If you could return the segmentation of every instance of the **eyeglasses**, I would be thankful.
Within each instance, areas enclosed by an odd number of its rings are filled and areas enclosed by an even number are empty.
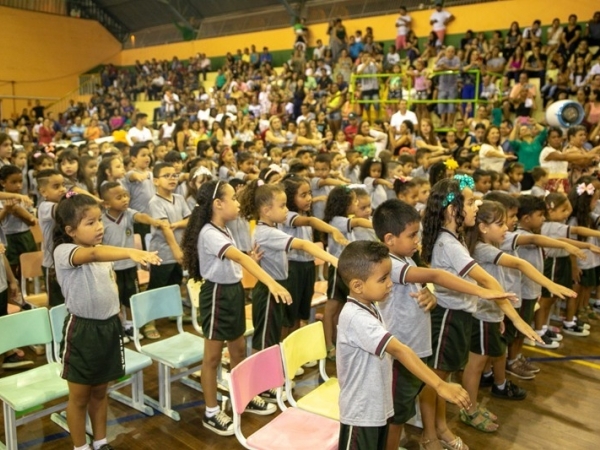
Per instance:
[[[173,174],[167,174],[159,176],[159,178],[172,179],[178,179],[179,177],[179,175],[175,173],[171,173]]]

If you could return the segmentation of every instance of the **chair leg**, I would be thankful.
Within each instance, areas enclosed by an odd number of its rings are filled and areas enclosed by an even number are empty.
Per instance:
[[[170,368],[162,363],[158,363],[159,389],[159,400],[154,399],[146,395],[144,396],[145,402],[153,408],[161,412],[175,421],[180,421],[180,414],[171,408],[171,379]]]
[[[136,373],[131,375],[130,383],[132,394],[131,398],[116,390],[109,392],[109,397],[119,402],[150,416],[154,415],[153,409],[149,406],[144,404],[144,398],[143,375],[142,370]]]
[[[0,447],[9,450],[18,450],[17,437],[16,418],[15,411],[7,404],[3,402],[4,423],[5,435],[5,439],[6,443],[5,445],[0,442]]]

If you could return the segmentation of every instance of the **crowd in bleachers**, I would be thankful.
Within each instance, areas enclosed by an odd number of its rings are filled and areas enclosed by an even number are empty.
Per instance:
[[[378,41],[371,28],[349,32],[339,18],[308,48],[310,28],[296,25],[290,59],[277,69],[266,45],[260,53],[254,45],[226,55],[223,65],[217,68],[204,53],[183,60],[137,62],[133,68],[104,67],[97,90],[86,104],[73,101],[67,110],[55,115],[40,103],[3,122],[0,134],[0,167],[2,244],[6,245],[5,291],[1,294],[0,315],[6,315],[8,302],[19,303],[14,277],[19,277],[19,254],[37,250],[28,227],[39,224],[43,232],[44,268],[50,305],[72,301],[62,283],[68,276],[69,264],[61,262],[59,279],[51,253],[61,247],[60,257],[66,260],[65,243],[91,247],[90,239],[75,232],[91,203],[103,206],[97,217],[107,229],[127,218],[127,239],[111,234],[109,245],[124,247],[133,242],[133,233],[149,236],[148,251],[156,251],[164,264],[150,268],[149,289],[183,282],[185,268],[191,277],[203,276],[206,286],[227,286],[223,293],[201,300],[243,302],[245,297],[204,262],[209,260],[237,281],[239,263],[259,279],[252,298],[257,351],[274,344],[308,320],[314,280],[314,257],[330,262],[328,299],[323,318],[328,358],[336,360],[336,321],[349,292],[357,296],[356,272],[335,269],[345,244],[354,240],[379,240],[407,267],[394,286],[434,282],[440,295],[437,308],[427,293],[424,331],[438,337],[443,331],[440,314],[451,311],[475,313],[471,297],[500,298],[504,292],[523,292],[520,317],[508,302],[475,319],[483,324],[514,323],[507,351],[499,342],[493,365],[485,351],[469,348],[476,355],[452,364],[440,360],[432,365],[438,377],[465,368],[463,383],[473,402],[460,412],[462,421],[482,431],[496,432],[498,418],[476,403],[480,379],[500,398],[525,398],[525,391],[504,377],[504,371],[520,379],[533,379],[539,370],[521,356],[522,343],[557,349],[561,331],[576,338],[589,336],[589,320],[595,320],[600,301],[590,303],[594,291],[600,296],[600,262],[597,257],[600,142],[600,11],[583,26],[573,14],[564,27],[558,18],[550,25],[536,21],[523,29],[515,21],[506,32],[467,32],[457,46],[446,45],[454,16],[437,1],[430,20],[432,30],[423,47],[413,32],[411,15],[402,7],[395,23],[398,38],[390,45]],[[239,362],[241,322],[222,330],[215,326],[210,308],[201,309],[204,335],[221,345],[205,348],[206,372],[214,376],[223,341],[229,341],[233,364]],[[583,106],[584,123],[566,130],[546,125],[543,112],[553,102],[569,98]],[[125,343],[134,336],[125,298],[136,291],[135,263],[117,271],[121,309],[118,323]],[[208,383],[204,426],[222,435],[233,435],[233,422],[219,407],[203,367],[203,383]],[[470,277],[489,289],[473,292],[463,285],[442,283],[435,271],[408,276],[418,266],[445,269],[463,278]],[[429,430],[425,419],[424,447],[467,448],[450,430]],[[422,233],[424,244],[400,251],[392,239],[416,223],[414,241]],[[547,324],[555,298],[569,297],[558,329]],[[30,363],[18,348],[4,358],[4,369],[27,367]],[[432,248],[441,239],[465,258],[447,261]],[[258,414],[272,414],[272,391],[248,406]],[[544,264],[530,255],[532,245],[554,248]],[[491,272],[500,259],[505,262],[494,282],[473,267],[478,263]],[[268,302],[274,296],[298,306],[282,308],[275,319]],[[435,414],[435,393],[425,391],[423,416]],[[137,109],[140,101],[161,101],[151,117]],[[147,339],[160,339],[159,331],[152,322],[141,331]],[[398,228],[373,213],[402,215]],[[571,275],[569,254],[581,256],[584,249],[589,258],[580,258]],[[116,258],[157,260],[143,252]],[[440,343],[435,340],[419,356],[428,358]],[[93,262],[95,256],[85,253],[74,266]],[[52,233],[56,222],[64,235],[59,241]],[[468,354],[468,349],[449,346],[443,349]],[[396,417],[395,425],[403,425],[411,415]],[[499,341],[499,328],[486,331]],[[546,241],[521,236],[543,234]],[[468,250],[462,244],[464,236],[472,244]],[[419,391],[408,393],[412,405]],[[498,245],[509,257],[493,252]],[[252,238],[249,223],[258,223]],[[572,238],[567,245],[553,238]],[[234,203],[241,202],[240,217]]]

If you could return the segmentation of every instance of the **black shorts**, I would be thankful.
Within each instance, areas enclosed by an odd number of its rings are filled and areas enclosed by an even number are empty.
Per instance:
[[[397,360],[393,360],[393,368],[392,389],[394,404],[394,415],[391,420],[391,423],[399,425],[407,423],[410,419],[416,415],[416,406],[415,402],[417,397],[424,385],[422,381],[414,375],[401,363]],[[428,358],[420,358],[426,365],[428,362]]]
[[[438,305],[431,313],[433,354],[429,361],[430,367],[447,372],[454,372],[464,369],[468,360],[468,356],[471,342],[472,314],[462,310],[454,310],[444,308]]]
[[[347,425],[340,423],[339,445],[337,449],[344,450],[348,449],[365,450],[385,450],[389,424],[379,427],[364,427]]]
[[[65,319],[63,330],[64,337],[60,348],[62,359],[63,368],[61,376],[69,382],[86,385],[98,385],[108,383],[124,376],[125,372],[125,362],[122,338],[122,325],[118,314],[106,320],[98,320],[82,318],[69,314]]]
[[[572,289],[573,285],[572,274],[572,264],[569,256],[553,258],[548,258],[544,260],[544,275],[552,281],[564,287]],[[547,298],[554,297],[546,288],[542,288],[542,292],[541,296]]]
[[[48,297],[50,307],[57,306],[64,304],[65,300],[60,286],[57,281],[56,272],[54,267],[50,268],[43,267],[46,285],[46,290]]]
[[[500,332],[501,322],[487,322],[473,318],[472,322],[471,343],[470,351],[475,354],[493,357],[498,357],[503,356],[506,352],[506,342]]]
[[[211,281],[205,280],[201,288],[199,301],[200,307],[200,315],[203,333],[205,338],[213,340],[224,341],[232,341],[244,335],[246,330],[245,309],[245,293],[241,282],[233,284],[218,284]]]
[[[147,290],[173,285],[181,285],[183,277],[183,271],[181,266],[176,263],[169,263],[171,264],[153,265],[150,266],[150,276]]]
[[[137,267],[133,267],[127,269],[119,270],[115,270],[116,283],[117,283],[120,304],[130,309],[130,297],[140,292],[137,275]]]
[[[592,268],[590,269],[583,269],[582,268],[579,285],[583,287],[595,287],[597,279],[596,278],[596,268]]]
[[[145,239],[145,235],[151,233],[151,229],[150,225],[135,222],[133,227],[134,231],[134,234],[139,234],[141,238],[143,250],[147,250],[146,245]]]
[[[328,299],[335,300],[340,302],[345,303],[349,294],[349,290],[339,274],[338,270],[333,266],[329,264],[328,273],[328,284],[327,293]]]
[[[529,325],[533,322],[535,307],[538,299],[522,299],[522,303],[520,308],[514,308],[519,314],[523,321]],[[504,338],[505,338],[507,344],[512,344],[516,338],[521,338],[525,336],[522,333],[516,329],[513,322],[505,316],[504,320],[505,328]]]
[[[5,291],[0,292],[0,317],[8,315],[8,289],[3,290]]]
[[[6,237],[7,243],[5,255],[8,260],[10,265],[13,266],[19,265],[19,256],[23,253],[34,252],[38,251],[38,249],[31,231],[28,230],[23,232],[12,234],[7,234]]]
[[[252,298],[252,317],[254,329],[252,344],[253,349],[257,350],[261,350],[280,343],[282,327],[284,326],[285,305],[276,301],[268,289],[260,280],[253,289]],[[277,280],[277,282],[287,289],[287,280]]]
[[[293,301],[291,305],[286,305],[284,325],[292,327],[297,320],[309,320],[312,298],[314,294],[315,272],[315,265],[313,261],[289,261],[288,278],[287,283]]]

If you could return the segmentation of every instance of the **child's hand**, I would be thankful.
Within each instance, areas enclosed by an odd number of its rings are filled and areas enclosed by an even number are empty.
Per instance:
[[[435,308],[437,304],[437,298],[431,293],[427,287],[422,289],[417,293],[411,293],[410,296],[417,299],[420,308],[424,309],[425,312],[428,312]]]
[[[572,271],[572,277],[573,281],[575,284],[579,284],[580,283],[582,271],[576,267],[574,267]]]
[[[162,229],[170,226],[169,222],[165,220],[157,220],[153,219],[150,225],[156,228],[158,228]]]
[[[595,245],[590,245],[589,250],[593,252],[593,253],[600,254],[600,247],[599,247]]]
[[[135,262],[146,266],[149,264],[155,265],[159,265],[162,261],[158,256],[157,251],[151,252],[139,250],[135,250],[131,249],[130,258]]]
[[[177,250],[173,252],[175,258],[177,263],[182,266],[183,264],[183,258],[184,260],[183,251],[182,253],[181,249],[177,249]]]
[[[518,320],[513,321],[514,326],[522,333],[525,337],[540,343],[544,343],[541,338],[526,322],[519,318]]]
[[[504,334],[506,330],[504,321],[501,321],[500,324],[499,330],[501,335],[505,335]]]
[[[148,178],[146,174],[143,174],[135,172],[130,175],[129,180],[132,182],[140,182],[144,181]]]
[[[339,230],[335,229],[336,230],[331,233],[331,235],[335,242],[339,244],[340,245],[346,246],[350,243],[349,242]]]
[[[565,249],[570,255],[576,256],[578,259],[582,260],[586,260],[587,256],[583,250],[569,244],[568,243]]]
[[[264,251],[262,251],[257,243],[255,243],[252,249],[249,253],[249,256],[257,263],[261,260],[264,253]]]
[[[33,206],[33,202],[31,198],[29,196],[21,194],[18,194],[18,202],[22,203],[26,206],[28,207],[32,207]]]
[[[12,281],[10,282],[9,283],[9,299],[13,302],[15,302],[18,298],[19,293],[17,281]]]
[[[488,300],[502,300],[507,299],[512,302],[517,302],[518,300],[516,293],[510,293],[498,291],[487,289],[483,289],[479,296],[480,298]]]
[[[570,297],[573,298],[577,297],[577,293],[574,291],[570,289],[555,283],[552,283],[548,288],[548,289],[553,295],[563,299],[566,297]]]
[[[288,305],[292,303],[292,298],[290,293],[282,286],[278,282],[274,282],[269,288],[270,292],[278,303],[283,303]]]
[[[472,404],[468,393],[458,384],[452,383],[442,382],[436,390],[438,395],[445,400],[455,404],[462,408],[467,410],[471,408]]]

